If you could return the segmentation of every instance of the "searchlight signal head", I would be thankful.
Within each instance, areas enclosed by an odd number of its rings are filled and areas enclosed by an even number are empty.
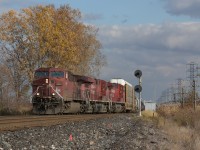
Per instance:
[[[134,75],[138,78],[140,78],[142,75],[142,71],[140,70],[136,70],[134,73]]]
[[[135,92],[139,93],[140,92],[142,91],[142,86],[140,85],[136,85],[134,88]]]

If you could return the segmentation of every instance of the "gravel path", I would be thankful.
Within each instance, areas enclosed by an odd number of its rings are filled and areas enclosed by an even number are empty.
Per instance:
[[[17,150],[48,150],[52,149],[57,150],[133,150],[137,149],[142,150],[156,150],[171,149],[170,139],[161,131],[154,126],[151,122],[144,121],[137,117],[135,117],[131,114],[119,114],[119,115],[109,118],[98,119],[86,121],[76,122],[72,122],[65,124],[46,127],[38,127],[16,131],[10,132],[0,132],[0,150],[10,150],[8,149]]]

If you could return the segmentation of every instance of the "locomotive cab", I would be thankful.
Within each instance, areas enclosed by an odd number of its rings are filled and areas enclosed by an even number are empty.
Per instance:
[[[66,84],[67,76],[67,72],[62,69],[52,68],[40,68],[36,70],[34,76],[34,80],[32,84],[33,94],[32,101],[33,105],[36,110],[34,111],[37,112],[46,113],[45,111],[49,109],[47,108],[55,108],[60,106],[63,101],[64,100],[62,91]]]
[[[50,70],[44,69],[40,69],[36,71],[34,76],[34,80],[32,86],[33,84],[33,93],[34,93],[38,96],[47,97],[56,96],[54,95],[59,95],[61,98],[62,92],[61,94],[63,83],[64,83],[66,79],[65,76],[65,72],[62,70],[48,69]]]

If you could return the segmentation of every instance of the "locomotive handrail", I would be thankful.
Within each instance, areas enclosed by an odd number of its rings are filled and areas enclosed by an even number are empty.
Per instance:
[[[64,99],[52,86],[50,83],[49,85],[58,96],[62,99]]]
[[[30,96],[31,100],[30,98],[30,103],[32,103],[32,99],[34,95],[38,92],[39,88],[43,86],[38,86],[34,93]]]
[[[63,108],[64,102],[64,98],[53,88],[51,84],[49,84],[49,85],[56,94],[61,98],[62,106],[60,109],[61,113],[63,113]]]

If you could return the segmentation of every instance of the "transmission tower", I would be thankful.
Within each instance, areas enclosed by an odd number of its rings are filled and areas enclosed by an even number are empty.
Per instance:
[[[188,65],[187,63],[187,69],[188,67],[187,72],[190,74],[186,77],[189,78],[190,86],[192,89],[194,80],[196,81],[197,79],[198,69],[198,65],[196,63],[192,62],[191,61]]]
[[[188,76],[190,84],[190,88],[193,96],[192,95],[193,99],[193,106],[195,111],[196,109],[196,89],[197,85],[195,84],[197,84],[198,66],[196,63],[192,62],[186,65],[190,68],[186,70],[188,71],[186,72],[189,72],[189,76]]]

